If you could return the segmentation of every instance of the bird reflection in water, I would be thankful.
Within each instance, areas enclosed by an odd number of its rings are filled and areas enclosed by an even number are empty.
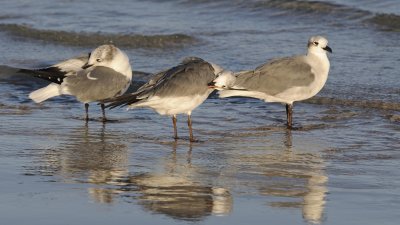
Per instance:
[[[287,130],[283,141],[285,148],[281,155],[265,155],[262,160],[265,165],[264,174],[270,178],[267,186],[260,188],[260,194],[275,197],[281,197],[283,201],[274,201],[269,204],[271,207],[292,208],[301,208],[303,217],[307,222],[317,224],[321,223],[324,217],[325,197],[328,190],[326,186],[328,179],[324,172],[325,168],[324,162],[318,153],[312,152],[303,152],[297,149],[293,145],[291,130]]]
[[[104,123],[100,129],[85,126],[75,130],[68,135],[66,141],[56,148],[43,153],[40,168],[48,168],[47,174],[59,175],[64,183],[79,183],[90,184],[87,189],[90,197],[97,203],[106,204],[113,204],[118,199],[140,205],[148,212],[162,214],[180,220],[199,221],[211,215],[225,215],[230,213],[232,209],[232,196],[227,188],[203,184],[200,179],[195,179],[199,168],[191,164],[192,145],[189,145],[189,150],[182,153],[182,147],[178,150],[177,141],[171,144],[172,150],[168,157],[160,156],[159,163],[150,167],[155,171],[148,172],[140,171],[143,165],[132,169],[136,172],[129,171],[129,153],[128,148],[121,139],[122,134],[106,132]],[[161,148],[170,147],[169,144],[160,143]],[[160,170],[154,169],[160,166]]]
[[[128,152],[127,147],[120,139],[120,135],[106,132],[104,122],[100,127],[90,128],[87,124],[72,131],[66,136],[66,140],[58,147],[54,149],[46,151],[42,156],[40,168],[46,168],[46,173],[51,175],[55,174],[59,175],[63,182],[70,183],[88,183],[95,184],[88,189],[89,194],[96,202],[103,203],[113,203],[113,196],[119,192],[117,188],[104,189],[104,185],[117,186],[122,184],[118,181],[128,176]]]
[[[197,169],[191,163],[191,158],[192,144],[190,144],[186,157],[177,153],[177,142],[172,143],[173,150],[170,156],[162,161],[163,167],[162,171],[155,173],[147,173],[129,177],[129,185],[131,189],[136,191],[140,194],[137,198],[139,205],[142,205],[145,210],[152,212],[166,215],[175,219],[193,221],[199,221],[210,215],[226,215],[230,213],[232,209],[232,197],[228,189],[221,187],[215,187],[202,184],[195,179]],[[182,158],[186,158],[185,163],[182,163]]]
[[[215,172],[213,167],[209,168],[203,162],[199,162],[198,165],[192,163],[192,149],[196,144],[178,146],[178,142],[166,143],[160,143],[160,148],[169,149],[170,155],[157,157],[158,162],[149,166],[150,172],[146,170],[146,162],[139,162],[139,167],[134,167],[130,172],[129,152],[121,134],[106,132],[104,125],[99,129],[90,129],[86,126],[70,133],[66,140],[58,149],[47,152],[43,155],[48,163],[45,167],[60,175],[64,182],[83,183],[90,184],[88,190],[89,196],[97,203],[112,204],[117,199],[139,205],[146,211],[151,213],[162,214],[175,219],[189,221],[200,221],[211,215],[226,215],[232,212],[233,198],[229,190],[235,189],[244,190],[255,188],[260,195],[271,197],[268,204],[272,207],[301,209],[304,219],[311,223],[319,223],[323,221],[324,215],[327,177],[324,172],[325,164],[313,142],[302,139],[298,144],[293,140],[291,131],[287,130],[283,138],[273,138],[267,143],[271,143],[273,147],[279,146],[277,150],[262,151],[242,148],[237,142],[224,143],[225,153],[221,162],[228,160],[223,168],[222,174],[230,174],[219,178],[223,179],[224,186],[215,186],[206,174],[211,174]]]
[[[89,195],[98,203],[113,203],[116,195],[122,193],[118,187],[126,185],[124,181],[129,173],[128,166],[129,166],[127,145],[121,143],[118,135],[109,134],[105,132],[105,124],[103,123],[101,131],[97,134],[91,134],[87,132],[83,140],[79,145],[77,149],[81,149],[79,156],[81,160],[78,160],[75,165],[79,168],[81,168],[83,172],[87,173],[87,177],[85,182],[95,184],[95,186],[89,187],[88,190]],[[104,188],[106,184],[108,188]],[[88,128],[86,125],[86,132]]]

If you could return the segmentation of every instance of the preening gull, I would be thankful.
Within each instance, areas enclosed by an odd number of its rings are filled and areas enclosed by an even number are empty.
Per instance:
[[[81,56],[67,60],[46,68],[34,70],[22,70],[22,72],[29,72],[35,76],[53,82],[45,87],[32,92],[28,96],[37,103],[42,102],[50,98],[61,95],[71,95],[76,96],[77,100],[85,104],[86,117],[85,118],[87,122],[89,119],[88,111],[89,103],[98,101],[122,95],[130,86],[132,78],[132,71],[128,56],[122,51],[113,45],[102,45],[93,50],[88,56]],[[104,104],[101,105],[103,116],[103,121],[106,121],[104,108]]]
[[[190,140],[191,142],[195,141],[192,130],[192,124],[191,115],[192,111],[205,101],[213,89],[209,88],[207,84],[215,79],[216,75],[223,71],[218,65],[207,62],[202,59],[195,57],[188,57],[182,61],[179,65],[158,73],[153,76],[147,83],[142,86],[134,93],[129,94],[103,101],[109,103],[106,107],[112,108],[120,106],[129,106],[129,108],[142,107],[147,107],[151,108],[161,115],[165,115],[172,116],[174,131],[174,138],[177,139],[178,137],[176,125],[177,118],[177,114],[187,114]]]

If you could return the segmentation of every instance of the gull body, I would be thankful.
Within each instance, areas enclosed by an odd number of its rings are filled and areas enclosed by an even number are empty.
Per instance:
[[[174,128],[174,138],[178,139],[176,124],[176,118],[177,114],[184,114],[188,115],[188,122],[190,141],[194,141],[192,129],[191,112],[206,100],[213,90],[208,87],[208,83],[214,80],[217,74],[221,72],[222,68],[217,65],[207,62],[202,59],[195,57],[188,57],[182,61],[179,65],[158,73],[153,76],[148,82],[139,88],[136,92],[104,101],[109,103],[106,107],[113,108],[119,106],[128,106],[129,108],[144,107],[151,108],[161,115],[166,115],[172,117]]]
[[[314,96],[323,88],[327,80],[330,67],[330,63],[326,52],[332,52],[331,48],[327,45],[328,43],[327,39],[321,36],[312,36],[308,42],[308,51],[306,55],[301,55],[276,59],[274,59],[260,66],[253,70],[239,72],[233,75],[228,73],[222,74],[213,81],[210,86],[220,90],[218,95],[222,98],[234,96],[239,96],[256,98],[264,100],[266,102],[278,102],[286,104],[287,120],[287,127],[292,128],[292,118],[293,102],[305,100]]]
[[[86,116],[86,120],[89,120],[88,111],[89,103],[99,101],[121,95],[129,88],[132,78],[132,70],[130,65],[128,56],[122,51],[113,45],[102,45],[95,49],[88,56],[81,56],[67,60],[46,68],[34,70],[22,70],[22,72],[28,72],[37,77],[53,82],[45,87],[32,92],[28,96],[37,103],[39,103],[56,96],[65,95],[70,95],[75,96],[77,100],[85,104]],[[104,109],[104,105],[102,104],[103,121],[106,121]]]

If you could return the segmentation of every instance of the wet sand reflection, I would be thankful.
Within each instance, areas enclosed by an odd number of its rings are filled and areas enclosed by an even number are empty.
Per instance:
[[[194,180],[197,168],[191,165],[191,158],[192,146],[190,145],[186,153],[177,153],[177,142],[171,143],[170,154],[166,157],[160,157],[159,162],[152,167],[161,167],[160,171],[148,172],[135,172],[129,171],[129,156],[132,152],[128,153],[128,148],[121,139],[122,135],[108,133],[104,124],[101,128],[91,128],[86,125],[70,133],[66,141],[56,148],[44,152],[40,161],[42,165],[38,165],[35,169],[47,168],[39,174],[59,175],[64,183],[86,183],[91,185],[87,188],[89,196],[96,202],[103,204],[114,204],[118,198],[127,202],[131,202],[142,206],[144,210],[152,213],[163,214],[176,219],[182,220],[199,221],[211,215],[228,215],[232,210],[232,197],[230,191],[226,188],[202,184],[200,180]]]
[[[210,215],[226,215],[231,212],[233,200],[229,190],[223,187],[214,187],[207,185],[203,185],[200,180],[192,179],[196,176],[197,168],[191,164],[191,156],[192,146],[190,145],[186,155],[177,153],[177,143],[173,142],[171,154],[160,162],[163,168],[158,172],[141,174],[129,177],[125,191],[135,191],[139,196],[131,196],[131,198],[136,199],[138,204],[142,206],[146,210],[153,213],[163,214],[176,219],[182,220],[197,221],[201,220]],[[183,164],[181,159],[185,159]],[[125,193],[125,197],[130,196]]]
[[[324,212],[326,200],[328,178],[325,174],[325,163],[320,155],[319,146],[312,141],[302,140],[298,143],[294,140],[291,131],[271,130],[272,135],[265,139],[265,145],[245,147],[249,142],[243,142],[240,137],[235,137],[235,141],[223,143],[220,139],[212,143],[200,143],[193,146],[185,142],[175,142],[159,143],[153,140],[142,140],[155,146],[159,145],[163,152],[154,159],[154,154],[150,154],[153,158],[151,162],[144,160],[133,164],[129,160],[134,160],[142,154],[147,156],[145,150],[135,152],[127,147],[128,143],[121,139],[121,134],[107,132],[105,126],[92,128],[85,126],[75,130],[67,137],[67,141],[58,148],[45,154],[48,168],[54,168],[53,174],[59,174],[64,182],[82,183],[91,184],[87,188],[89,197],[99,204],[115,204],[119,201],[140,205],[145,212],[165,215],[174,219],[188,221],[200,221],[212,215],[229,215],[233,210],[234,193],[255,196],[259,195],[265,197],[269,207],[296,209],[301,210],[304,220],[310,223],[321,223],[324,219]],[[205,153],[194,155],[203,159],[196,158],[193,165],[193,154],[197,150]],[[221,144],[217,147],[212,148],[217,142]],[[215,167],[216,163],[222,166]]]
[[[271,153],[264,153],[253,155],[247,155],[246,160],[250,161],[254,164],[253,168],[248,169],[248,173],[253,174],[262,174],[265,180],[261,182],[256,182],[255,188],[259,190],[259,194],[269,197],[268,204],[271,207],[286,208],[297,208],[301,209],[303,217],[307,222],[316,224],[321,223],[324,219],[325,198],[328,190],[326,186],[328,179],[325,173],[325,163],[318,152],[308,150],[303,146],[307,146],[313,149],[313,143],[301,143],[301,149],[297,147],[293,140],[292,131],[286,130],[283,135],[283,147],[282,151],[274,151]],[[254,184],[249,185],[254,187]]]
[[[104,189],[104,185],[121,185],[120,180],[125,178],[128,174],[128,147],[119,140],[120,136],[106,132],[106,128],[104,124],[99,127],[92,128],[85,124],[84,126],[74,129],[66,137],[66,141],[62,142],[58,147],[44,150],[40,157],[39,161],[41,165],[38,165],[33,168],[36,174],[49,176],[58,175],[63,182],[70,183],[87,183],[94,184],[88,190],[89,194],[96,202],[103,203],[112,203],[114,200],[114,195],[119,192],[114,189]]]

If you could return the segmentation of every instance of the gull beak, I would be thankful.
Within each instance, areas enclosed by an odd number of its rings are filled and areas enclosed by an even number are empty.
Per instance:
[[[332,53],[332,49],[328,46],[324,47],[326,48],[322,48],[325,50],[331,53]]]
[[[86,69],[92,66],[93,66],[93,64],[89,64],[87,63],[83,65],[82,68],[82,69]]]
[[[209,88],[213,88],[212,89],[216,88],[215,83],[213,80],[212,82],[211,82],[207,84]]]

